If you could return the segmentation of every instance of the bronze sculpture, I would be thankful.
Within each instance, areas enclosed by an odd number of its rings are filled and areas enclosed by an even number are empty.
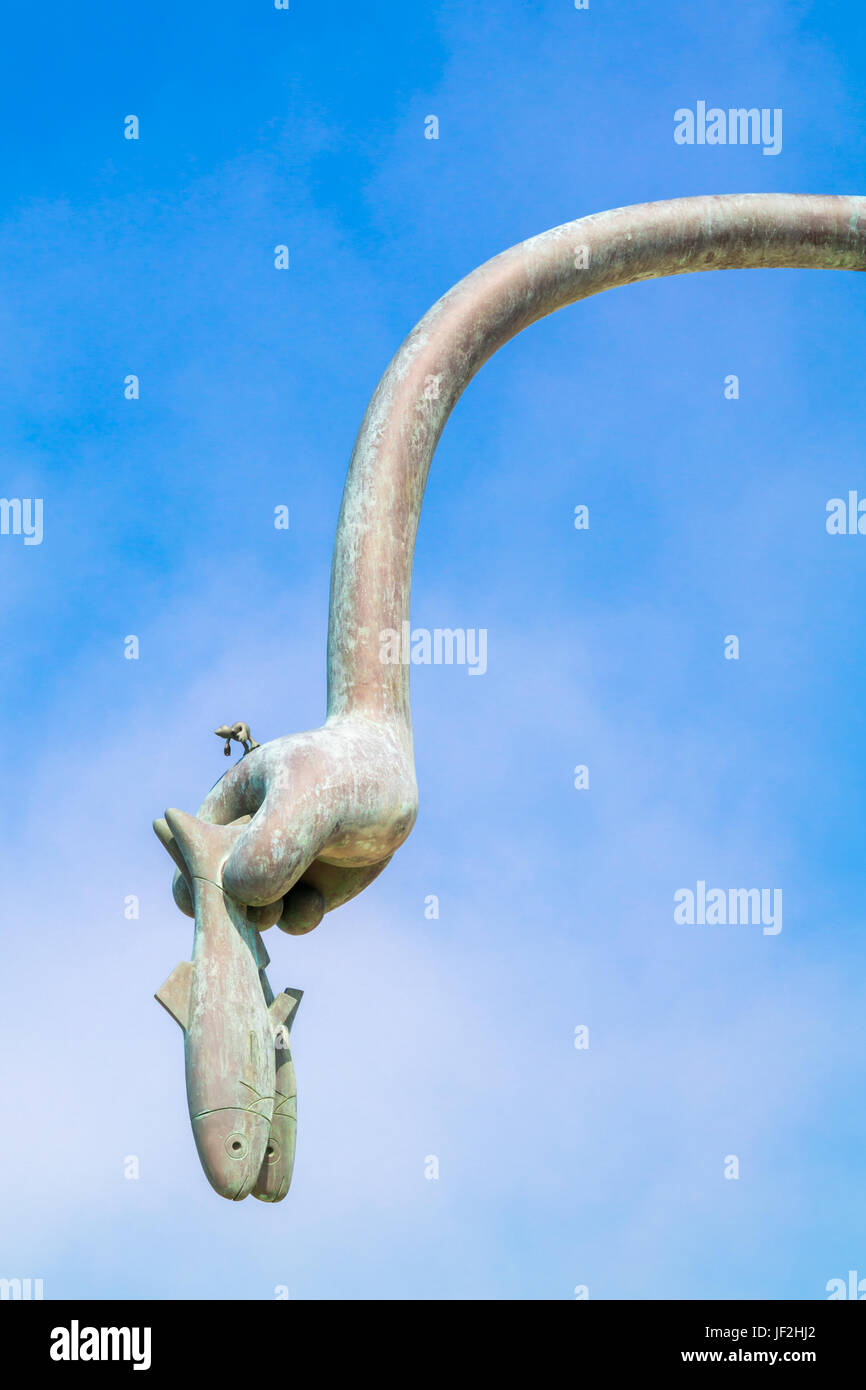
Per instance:
[[[223,725],[214,731],[217,736],[225,740],[224,749],[224,755],[228,757],[231,751],[231,742],[235,741],[241,744],[245,753],[260,746],[252,737],[249,727],[246,723],[236,722],[233,726]]]
[[[561,226],[503,252],[467,276],[434,305],[403,343],[375,390],[354,445],[338,524],[333,558],[328,646],[328,714],[322,728],[252,746],[207,795],[195,819],[171,810],[156,830],[178,865],[173,892],[180,910],[196,917],[196,941],[206,933],[208,914],[228,922],[249,957],[249,965],[234,961],[240,949],[225,947],[243,990],[213,990],[200,1009],[231,1011],[233,1029],[261,1038],[266,1016],[277,1027],[258,981],[261,930],[276,923],[289,934],[301,934],[371,883],[410,833],[417,811],[407,665],[380,660],[380,633],[408,621],[413,549],[429,465],[444,424],[459,396],[486,360],[521,329],[576,300],[640,280],[712,269],[761,268],[866,269],[866,197],[748,194],[689,198],[622,208]],[[193,1100],[208,1087],[189,1070],[190,1110],[202,1160],[215,1189],[237,1200],[245,1194],[256,1156],[263,1163],[276,1094],[256,1099],[257,1119],[243,1120],[251,1157],[239,1185],[225,1176],[223,1158],[200,1138]],[[158,997],[173,1000],[187,986],[173,975]],[[213,1059],[197,1050],[195,1066],[210,1067]],[[237,725],[216,732],[236,737]],[[285,1195],[282,1178],[273,1199]]]

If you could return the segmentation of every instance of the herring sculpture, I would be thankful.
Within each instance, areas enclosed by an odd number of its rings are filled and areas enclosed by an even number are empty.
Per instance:
[[[241,743],[245,753],[212,788],[193,817],[172,809],[154,827],[176,865],[173,890],[178,908],[195,919],[193,959],[178,967],[156,996],[185,1029],[187,1089],[191,1123],[204,1170],[215,1191],[234,1201],[252,1194],[276,1202],[289,1190],[295,1138],[294,1068],[277,1045],[297,1005],[298,991],[270,994],[260,933],[274,924],[290,935],[304,934],[371,883],[406,839],[416,819],[417,806],[407,664],[382,663],[380,635],[408,622],[414,544],[430,461],[448,416],[470,380],[496,350],[528,325],[577,300],[642,280],[709,270],[785,268],[866,271],[866,197],[748,194],[695,197],[620,208],[559,226],[499,254],[459,282],[432,307],[400,347],[373,394],[353,449],[336,533],[330,595],[327,717],[321,728],[254,744],[247,725],[222,726],[217,735]]]

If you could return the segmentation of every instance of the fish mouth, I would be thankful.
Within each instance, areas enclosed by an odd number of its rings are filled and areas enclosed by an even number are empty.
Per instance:
[[[282,1177],[278,1186],[274,1192],[261,1191],[255,1190],[254,1194],[259,1200],[269,1203],[276,1203],[282,1200],[287,1194],[289,1187],[289,1183],[286,1177]]]
[[[234,1202],[242,1201],[251,1191],[260,1170],[269,1132],[267,1115],[247,1106],[229,1105],[202,1109],[191,1116],[194,1137],[200,1160],[209,1184],[223,1197]],[[253,1124],[253,1119],[262,1123]]]

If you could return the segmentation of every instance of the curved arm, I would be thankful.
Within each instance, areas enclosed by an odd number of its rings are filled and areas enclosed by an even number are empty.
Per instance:
[[[408,620],[414,543],[430,460],[450,411],[472,377],[500,345],[537,319],[583,297],[639,280],[709,269],[787,267],[866,270],[866,198],[755,194],[693,198],[618,209],[570,223],[514,247],[474,271],[439,300],[406,339],[377,387],[362,423],[350,464],[334,549],[329,634],[329,706],[326,724],[318,730],[279,738],[252,750],[216,784],[198,811],[201,822],[219,825],[245,821],[222,868],[223,887],[241,904],[266,910],[259,925],[275,921],[292,934],[310,930],[326,912],[362,891],[409,834],[417,812],[407,666],[380,661],[380,633]],[[178,905],[193,911],[186,883],[176,878]]]
[[[373,395],[356,440],[344,493],[333,556],[328,652],[328,718],[355,712],[402,726],[411,739],[407,666],[380,662],[379,633],[408,621],[413,551],[430,461],[450,412],[473,376],[495,351],[526,326],[564,306],[609,289],[647,279],[713,269],[785,267],[866,270],[866,198],[770,194],[695,197],[633,206],[594,215],[553,229],[509,249],[466,276],[432,307],[400,347]]]

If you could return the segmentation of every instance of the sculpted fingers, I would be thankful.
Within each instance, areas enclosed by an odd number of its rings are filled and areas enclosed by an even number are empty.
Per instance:
[[[359,867],[342,865],[316,860],[303,875],[303,884],[312,886],[322,896],[325,912],[330,912],[356,896],[378,876],[390,861],[390,856],[376,863]]]
[[[192,894],[188,882],[178,869],[174,874],[172,885],[172,894],[176,905],[182,913],[190,917],[195,917]]]
[[[325,900],[322,895],[313,885],[306,881],[295,883],[282,901],[282,911],[277,923],[280,929],[291,935],[302,935],[314,929],[322,919],[326,910]]]
[[[204,835],[206,844],[224,846],[222,860],[210,871],[229,896],[247,908],[249,921],[261,931],[277,923],[289,934],[302,934],[313,929],[325,914],[357,894],[379,874],[415,818],[405,770],[387,739],[380,748],[381,734],[365,722],[358,726],[345,722],[252,748],[213,788],[198,810],[199,836],[207,826],[214,831],[232,829],[234,835]],[[172,833],[174,822],[171,815],[154,828],[177,865],[173,891],[179,909],[192,916],[193,904],[188,870]],[[386,775],[371,784],[365,770],[383,764]]]
[[[347,867],[318,860],[314,861],[284,898],[282,914],[276,923],[282,930],[293,935],[305,934],[318,925],[325,913],[334,910],[361,892],[383,871],[392,855],[378,863],[362,867]]]
[[[306,869],[301,880],[295,883],[283,899],[282,912],[276,922],[280,929],[292,935],[306,934],[318,925],[325,913],[332,911],[357,895],[379,875],[390,860],[389,856],[378,863],[362,867],[347,867],[316,860]]]
[[[257,759],[257,749],[229,769],[208,793],[198,810],[198,818],[210,823],[224,825],[235,823],[241,817],[254,815],[264,798],[264,785],[266,773],[266,763],[261,758]]]
[[[283,795],[270,795],[252,820],[242,831],[223,869],[223,885],[228,893],[242,903],[253,906],[263,906],[285,896],[319,852],[330,836],[333,822],[333,814],[310,799],[288,805]]]

